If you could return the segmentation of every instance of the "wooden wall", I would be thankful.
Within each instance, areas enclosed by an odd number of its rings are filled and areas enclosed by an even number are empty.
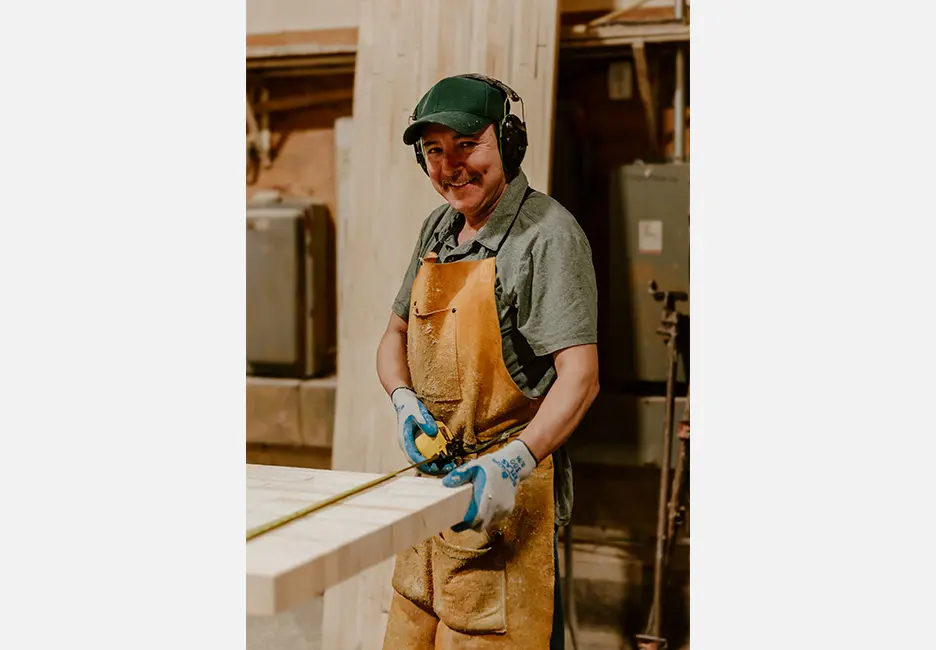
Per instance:
[[[402,132],[417,100],[439,77],[466,72],[479,72],[500,77],[524,96],[531,143],[525,170],[534,186],[548,191],[558,18],[557,0],[477,0],[473,2],[364,0],[361,5],[354,106],[354,130],[351,157],[353,200],[339,227],[339,255],[342,259],[338,354],[338,386],[333,463],[335,469],[379,472],[395,470],[406,461],[394,437],[395,415],[375,373],[376,348],[390,316],[390,308],[411,255],[422,222],[432,209],[443,203],[413,159],[412,150],[402,145]],[[381,646],[390,596],[392,560],[326,593],[324,646],[337,649]]]
[[[358,23],[358,0],[246,0],[247,34],[275,33],[286,31],[298,31],[352,27],[356,27]]]
[[[288,31],[356,27],[359,22],[358,16],[360,0],[247,0],[247,34],[274,33]],[[638,4],[635,0],[561,0],[559,4],[561,13],[591,13],[600,14]],[[673,7],[672,0],[646,0],[640,3],[641,10]],[[452,4],[465,4],[464,0],[456,0]]]

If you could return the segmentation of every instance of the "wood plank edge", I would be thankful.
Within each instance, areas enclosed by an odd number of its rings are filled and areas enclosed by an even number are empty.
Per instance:
[[[266,615],[280,613],[317,597],[323,597],[326,590],[386,561],[438,533],[430,532],[424,537],[413,535],[400,539],[406,533],[394,531],[398,527],[405,529],[408,525],[405,518],[350,539],[346,545],[337,547],[316,558],[285,569],[273,576],[248,576],[256,581],[255,587],[267,593],[274,603],[272,610],[259,606],[254,609]],[[418,513],[412,513],[407,517],[417,517],[425,530],[442,531],[458,523],[458,517],[453,521],[442,514],[452,509],[458,512],[467,510],[473,490],[471,484],[451,489],[451,495],[430,505]],[[342,563],[337,556],[347,553],[348,544],[358,547],[377,547],[380,541],[389,535],[391,543],[385,546],[390,550],[370,555],[366,563],[359,558],[352,564],[347,561]],[[330,569],[329,564],[337,564],[337,568]]]

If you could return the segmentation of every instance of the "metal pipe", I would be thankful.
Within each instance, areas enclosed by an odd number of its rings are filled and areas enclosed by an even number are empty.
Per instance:
[[[260,154],[262,168],[269,169],[272,165],[270,157],[271,147],[270,114],[268,110],[261,110],[260,117]],[[269,91],[265,86],[261,90],[261,105],[269,102]]]
[[[574,596],[573,560],[574,544],[571,527],[571,523],[564,527],[564,554],[565,576],[565,606],[567,622],[570,633],[572,650],[579,650],[579,633],[577,613]]]
[[[660,637],[662,625],[662,596],[663,586],[667,521],[672,434],[675,400],[675,387],[677,367],[676,336],[674,331],[667,343],[668,364],[666,385],[667,397],[664,416],[663,446],[660,467],[661,473],[657,520],[657,535],[655,547],[655,563],[652,611],[652,619],[650,627],[650,634],[655,637]]]
[[[685,135],[686,131],[685,116],[686,109],[685,98],[685,52],[683,46],[677,46],[676,56],[675,89],[673,102],[674,110],[674,158],[676,162],[683,162],[685,158]]]

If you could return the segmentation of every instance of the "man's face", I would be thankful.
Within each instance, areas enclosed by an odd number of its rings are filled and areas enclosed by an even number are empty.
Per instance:
[[[468,217],[487,216],[498,200],[506,187],[506,178],[498,149],[494,125],[490,125],[475,135],[463,135],[442,125],[429,125],[423,131],[422,140],[428,173],[434,188],[453,208]]]

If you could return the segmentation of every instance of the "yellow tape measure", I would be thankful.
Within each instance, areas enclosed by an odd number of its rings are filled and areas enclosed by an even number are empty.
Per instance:
[[[247,531],[246,538],[248,542],[266,533],[279,528],[289,523],[372,488],[421,465],[434,462],[445,456],[454,437],[449,429],[439,422],[439,434],[433,438],[423,434],[416,439],[416,446],[426,459],[348,490],[339,494]],[[485,443],[463,450],[467,454],[476,454],[510,438],[526,428],[527,422],[508,429],[495,438]],[[426,451],[434,451],[430,457]]]
[[[422,464],[438,460],[440,454],[426,460],[411,465],[358,486],[319,502],[247,531],[246,542],[266,533],[279,528],[291,522],[367,490],[391,479],[406,471],[417,467]]]

